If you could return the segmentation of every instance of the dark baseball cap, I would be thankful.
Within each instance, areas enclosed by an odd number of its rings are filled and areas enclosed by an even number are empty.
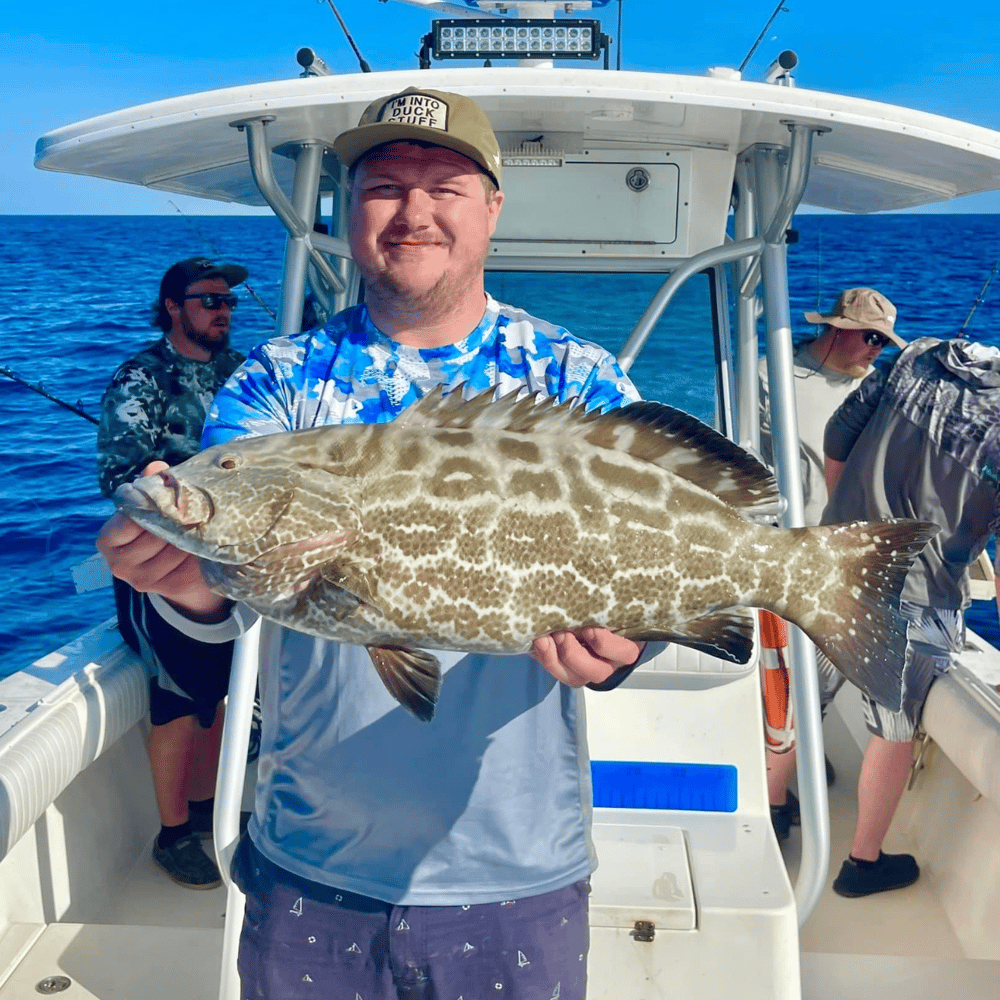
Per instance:
[[[220,277],[232,288],[244,282],[248,276],[248,271],[244,266],[233,264],[217,264],[205,258],[197,257],[183,260],[170,267],[161,280],[158,300],[153,305],[153,317],[150,324],[166,332],[170,330],[172,322],[164,303],[168,299],[182,305],[185,290],[196,281]]]
[[[159,299],[161,306],[167,298],[179,303],[187,288],[196,281],[220,277],[232,288],[244,282],[248,276],[248,270],[241,265],[231,264],[217,264],[205,258],[198,257],[180,261],[169,268],[161,280]]]

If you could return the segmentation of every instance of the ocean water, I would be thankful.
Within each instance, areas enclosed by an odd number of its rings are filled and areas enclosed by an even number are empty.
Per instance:
[[[118,364],[159,335],[147,324],[162,272],[176,260],[198,254],[238,261],[249,267],[251,287],[275,310],[285,236],[277,220],[263,217],[6,217],[0,223],[0,364],[96,417],[101,393]],[[94,538],[113,507],[96,489],[95,427],[85,419],[0,376],[0,676],[15,672],[114,613],[110,589],[77,595],[70,568],[93,553]],[[906,336],[954,336],[959,332],[1000,254],[1000,217],[965,215],[845,217],[805,215],[794,220],[801,239],[789,249],[790,291],[795,335],[811,333],[802,311],[831,306],[841,287],[868,284],[886,293],[899,307],[898,329]],[[617,351],[661,280],[654,276],[577,276],[571,281],[552,276],[496,274],[488,278],[493,294]],[[704,323],[709,311],[706,281],[694,281],[674,303],[630,373],[643,393],[712,420],[710,373],[714,355]],[[233,344],[244,351],[270,334],[274,323],[262,307],[245,294],[234,317]],[[966,331],[967,336],[1000,345],[1000,277],[987,290]],[[1000,646],[995,604],[978,601],[968,615],[971,626]]]

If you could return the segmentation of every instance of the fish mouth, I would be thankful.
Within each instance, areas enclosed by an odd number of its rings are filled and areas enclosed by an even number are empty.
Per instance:
[[[210,497],[205,491],[189,485],[183,486],[167,469],[154,475],[141,478],[132,483],[123,484],[115,492],[114,499],[120,510],[128,517],[133,513],[141,515],[135,520],[144,521],[143,515],[155,515],[172,524],[187,528],[196,528],[210,521],[216,511]]]

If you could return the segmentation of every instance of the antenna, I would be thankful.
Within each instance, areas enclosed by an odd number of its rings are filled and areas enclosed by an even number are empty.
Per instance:
[[[783,5],[783,0],[780,0],[752,46],[740,65],[738,69],[741,74],[759,46],[769,28],[780,12],[788,12],[789,9]]]
[[[622,41],[622,6],[623,0],[618,0],[617,27],[616,65],[616,70],[621,70],[622,53],[621,49]]]
[[[326,0],[339,23],[341,28],[357,59],[362,72],[371,73],[371,67],[363,57],[337,8],[332,0]],[[320,4],[325,0],[317,0]]]

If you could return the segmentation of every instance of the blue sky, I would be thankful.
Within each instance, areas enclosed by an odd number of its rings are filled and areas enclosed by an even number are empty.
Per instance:
[[[187,93],[298,75],[295,53],[302,44],[314,47],[336,72],[356,72],[357,64],[328,5],[322,0],[251,0],[224,4],[203,0],[174,0],[168,5],[122,0],[40,0],[8,5],[0,34],[0,92],[4,93],[6,140],[0,147],[0,214],[172,214],[171,199],[187,213],[223,213],[232,207],[99,180],[41,172],[32,166],[35,139],[53,128],[116,109]],[[920,0],[786,0],[786,12],[780,13],[744,75],[757,80],[780,49],[793,48],[800,58],[795,75],[800,86],[904,105],[1000,130],[1000,35],[995,3],[973,0],[960,4],[930,4]],[[708,65],[738,66],[774,8],[774,0],[745,0],[741,3],[680,4],[670,0],[624,0],[621,65],[626,69],[703,73]],[[415,52],[431,18],[424,11],[401,3],[372,0],[335,0],[367,61],[377,70],[416,67]],[[1000,192],[950,202],[946,211],[1000,212]],[[616,35],[617,2],[602,13],[608,33]]]

